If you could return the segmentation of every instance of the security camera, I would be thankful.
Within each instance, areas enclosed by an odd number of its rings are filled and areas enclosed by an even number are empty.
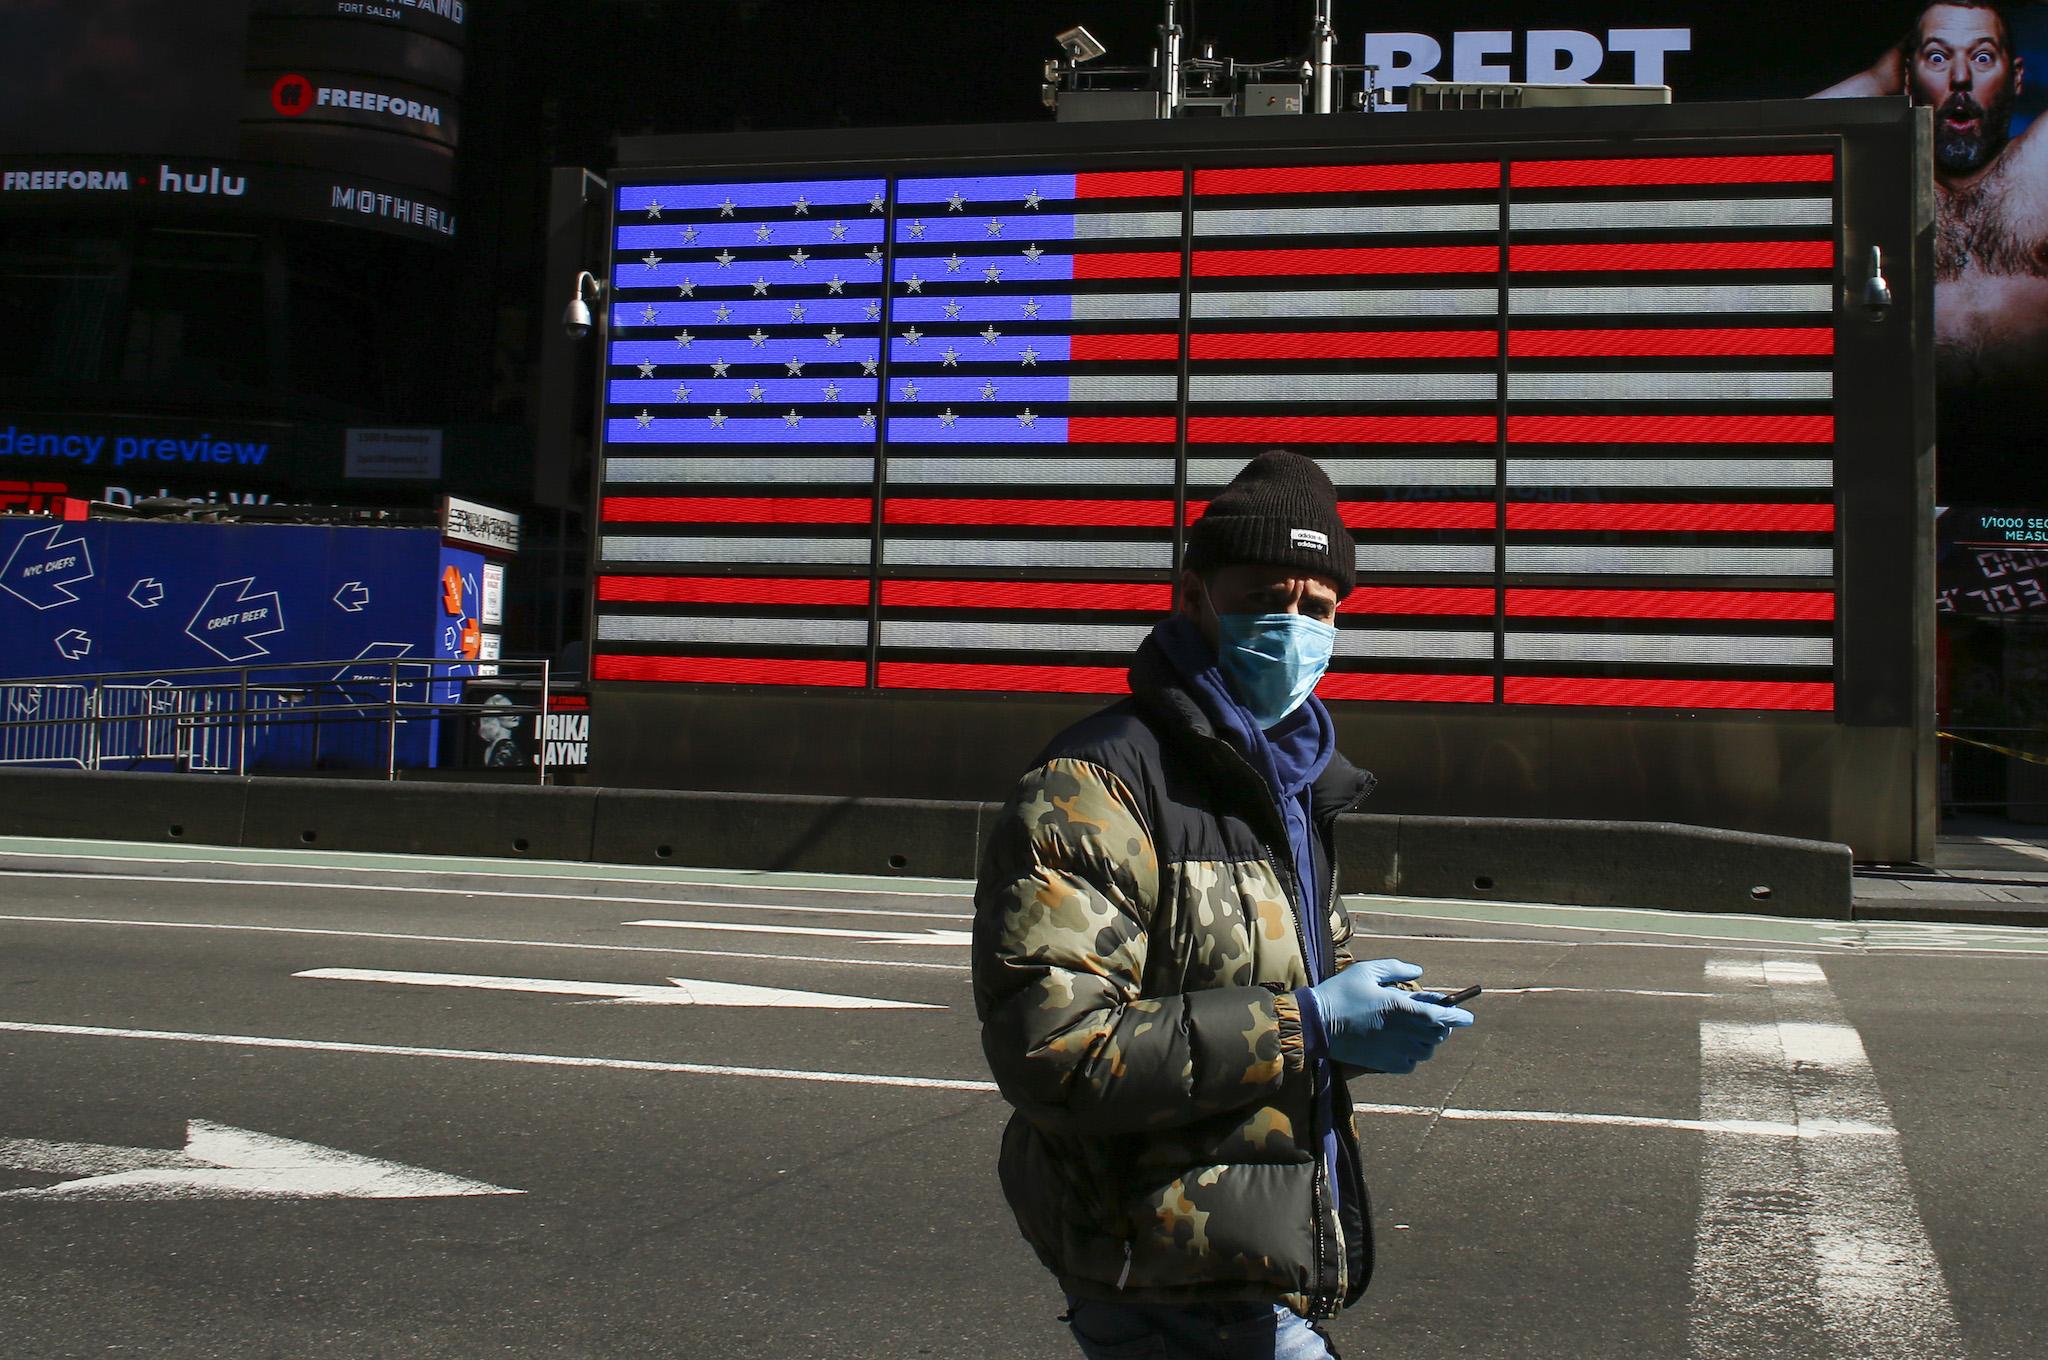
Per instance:
[[[581,271],[577,276],[575,294],[563,312],[562,323],[567,334],[573,339],[581,339],[590,332],[593,322],[590,304],[602,298],[605,284],[587,271]]]
[[[1097,59],[1106,53],[1106,46],[1084,27],[1078,25],[1056,35],[1056,41],[1074,63],[1078,65]]]

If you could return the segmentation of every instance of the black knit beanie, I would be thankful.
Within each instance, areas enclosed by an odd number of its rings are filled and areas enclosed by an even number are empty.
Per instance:
[[[1355,584],[1355,545],[1339,514],[1334,485],[1318,464],[1309,458],[1285,450],[1272,450],[1255,457],[1209,503],[1206,511],[1189,531],[1184,566],[1199,574],[1234,563],[1258,563],[1301,569],[1334,579],[1341,599]]]

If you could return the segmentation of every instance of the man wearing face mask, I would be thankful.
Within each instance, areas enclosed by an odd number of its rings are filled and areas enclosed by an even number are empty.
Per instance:
[[[1358,1299],[1372,1270],[1369,1207],[1342,1069],[1408,1073],[1472,1015],[1410,986],[1422,970],[1394,959],[1350,962],[1351,923],[1336,894],[1334,824],[1374,783],[1335,751],[1332,718],[1312,693],[1334,650],[1337,604],[1353,585],[1355,552],[1327,476],[1310,458],[1275,450],[1249,462],[1190,531],[1177,611],[1155,627],[1132,661],[1130,697],[1061,733],[1024,777],[993,828],[977,889],[972,971],[986,1057],[1015,1113],[1003,1138],[1000,1178],[1023,1233],[1068,1296],[1070,1325],[1084,1354],[1307,1360],[1336,1354],[1316,1324]]]

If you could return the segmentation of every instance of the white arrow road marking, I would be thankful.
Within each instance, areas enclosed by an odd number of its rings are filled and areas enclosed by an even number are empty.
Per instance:
[[[199,1120],[188,1121],[186,1146],[182,1151],[0,1138],[0,1166],[35,1172],[81,1176],[57,1185],[0,1192],[0,1198],[23,1200],[70,1200],[294,1199],[315,1198],[385,1199],[524,1194],[513,1190],[317,1145]]]
[[[865,931],[840,928],[776,925],[745,922],[707,922],[661,919],[627,921],[626,925],[721,932],[781,934],[858,940],[865,943],[919,945],[937,945],[965,947],[971,944],[972,933],[964,930],[932,929],[924,931]]]
[[[670,977],[666,986],[424,972],[330,968],[295,973],[302,978],[580,996],[627,1004],[844,1009],[946,1009],[932,1004]]]

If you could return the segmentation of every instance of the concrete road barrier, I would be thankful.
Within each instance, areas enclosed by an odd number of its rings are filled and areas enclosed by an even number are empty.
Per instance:
[[[495,784],[420,783],[289,778],[253,778],[240,844],[255,848],[308,848],[567,860],[590,858],[596,790]]]
[[[228,776],[204,777],[141,773],[87,773],[61,770],[0,770],[0,832],[11,835],[240,845],[250,780]]]
[[[608,789],[599,792],[593,858],[601,862],[690,864],[749,869],[931,877],[970,877],[975,873],[980,805],[972,803]]]

